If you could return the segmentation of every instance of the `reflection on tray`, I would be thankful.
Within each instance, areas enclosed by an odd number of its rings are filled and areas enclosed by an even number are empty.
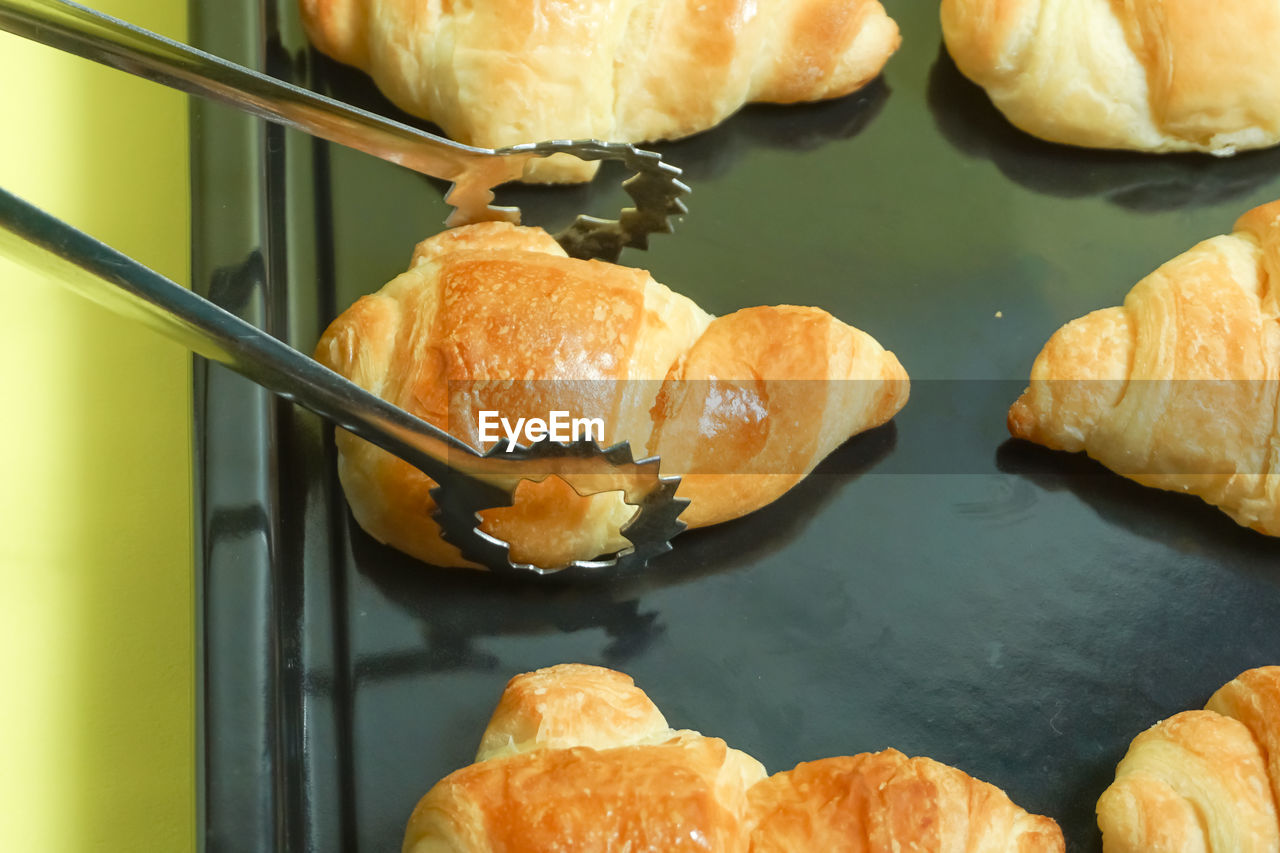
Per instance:
[[[727,174],[744,154],[758,148],[806,151],[858,135],[882,109],[890,92],[882,76],[863,88],[845,97],[814,103],[784,105],[750,104],[715,127],[679,141],[644,145],[683,170],[685,181],[695,183]],[[618,210],[631,204],[620,185],[627,172],[616,162],[605,162],[594,180],[585,184],[554,186],[507,185],[496,191],[496,203],[522,209],[527,224],[538,224],[550,230],[560,229],[582,213],[615,218]],[[335,98],[416,127],[441,135],[439,127],[402,111],[386,98],[367,75],[312,50],[307,57],[310,64],[310,87]],[[431,184],[442,197],[449,183],[422,175],[418,178]]]
[[[1043,141],[1017,129],[994,107],[984,91],[961,74],[943,47],[930,72],[927,96],[929,108],[945,139],[968,155],[990,159],[1007,177],[1034,191],[1061,197],[1102,196],[1120,207],[1144,213],[1215,204],[1245,195],[1280,173],[1280,148],[1248,152],[1227,159],[1198,154],[1159,155],[1078,148]]]
[[[500,670],[503,665],[497,656],[483,649],[485,639],[569,634],[584,631],[603,631],[607,640],[600,657],[611,663],[626,661],[646,650],[663,631],[656,611],[642,610],[638,597],[628,597],[618,586],[604,583],[587,588],[545,583],[512,581],[476,571],[439,569],[424,565],[379,545],[353,528],[353,555],[358,569],[396,606],[415,618],[423,636],[422,646],[362,658],[355,663],[358,680],[382,679],[453,670]],[[494,621],[496,611],[505,614],[501,622]]]
[[[873,469],[895,449],[897,442],[897,426],[891,422],[852,438],[827,457],[807,476],[778,500],[743,518],[686,534],[675,541],[675,553],[664,559],[675,571],[671,574],[678,579],[692,573],[676,569],[676,565],[702,567],[699,574],[715,570],[728,570],[753,564],[778,551],[803,534],[809,523],[835,495],[841,485]],[[654,565],[657,570],[639,580],[648,586],[655,586],[663,582],[664,562],[659,562]]]
[[[208,288],[207,297],[213,303],[239,317],[244,317],[250,314],[250,306],[256,301],[262,299],[262,290],[266,277],[265,264],[261,251],[253,251],[239,264],[220,268],[216,270]]]
[[[843,485],[893,451],[896,433],[891,423],[849,440],[781,499],[743,519],[683,535],[676,540],[675,550],[637,576],[572,586],[545,579],[514,581],[476,571],[436,569],[374,542],[347,516],[355,566],[394,605],[413,616],[420,626],[424,646],[363,657],[355,662],[356,680],[378,680],[454,670],[501,670],[505,663],[483,648],[486,639],[498,637],[531,637],[602,630],[607,640],[599,659],[608,666],[621,665],[644,652],[665,630],[656,610],[646,610],[641,601],[647,594],[713,573],[724,572],[757,562],[793,541]],[[499,623],[494,613],[506,614]]]
[[[697,184],[729,173],[739,159],[752,150],[766,148],[806,151],[859,134],[881,110],[890,92],[881,77],[859,91],[842,98],[810,104],[785,105],[751,104],[711,129],[678,141],[644,145],[683,170],[682,178],[697,190]],[[619,163],[604,163],[595,180],[588,184],[556,187],[511,185],[499,189],[495,196],[499,204],[516,206],[530,214],[527,220],[553,229],[568,224],[578,213],[615,217],[620,207],[631,205],[620,185],[626,175]]]
[[[1019,475],[1045,491],[1069,490],[1105,520],[1152,541],[1169,544],[1181,551],[1216,552],[1222,565],[1242,569],[1246,564],[1259,565],[1280,563],[1280,541],[1240,526],[1198,497],[1146,487],[1113,473],[1083,453],[1063,453],[1020,440],[1009,439],[997,448],[996,465],[1001,472]],[[1259,572],[1257,578],[1273,586],[1280,587],[1280,573]]]
[[[725,174],[742,155],[755,148],[768,148],[809,152],[835,141],[852,138],[866,128],[884,106],[890,91],[882,76],[878,77],[864,88],[844,97],[820,102],[786,105],[750,104],[714,128],[682,140],[646,146],[662,154],[665,159],[680,167],[690,180],[704,180]]]

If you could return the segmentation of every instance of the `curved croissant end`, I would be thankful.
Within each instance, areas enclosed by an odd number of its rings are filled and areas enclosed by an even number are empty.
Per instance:
[[[1280,201],[1245,213],[1232,235],[1209,239],[1169,262],[1134,286],[1121,306],[1097,311],[1066,325],[1052,337],[1033,364],[1030,387],[1009,410],[1010,433],[1055,449],[1085,452],[1113,470],[1148,486],[1196,494],[1243,524],[1270,535],[1280,535],[1280,473],[1280,443],[1276,436],[1280,386],[1280,319],[1276,276],[1280,269]]]
[[[1264,759],[1276,803],[1280,808],[1280,666],[1268,666],[1248,670],[1218,690],[1206,705],[1206,709],[1238,720],[1248,728]]]
[[[1015,851],[1022,853],[1050,853],[1065,850],[1062,832],[1051,818],[1027,813],[1011,801],[1003,791],[947,765],[922,757],[910,758],[891,748],[878,753],[829,758],[800,764],[754,785],[749,792],[752,826],[751,853],[785,853],[791,851],[896,851],[900,850]]]
[[[961,72],[986,90],[997,108],[1017,127],[1045,140],[1089,147],[1130,149],[1156,152],[1201,151],[1222,155],[1280,143],[1280,7],[1271,0],[1236,0],[1228,13],[1196,0],[943,0],[941,13],[945,43]]]
[[[314,46],[335,59],[365,70],[392,101],[410,113],[432,120],[460,142],[491,148],[550,139],[597,139],[637,142],[676,138],[710,128],[749,101],[792,102],[835,97],[858,89],[876,76],[900,42],[897,28],[877,0],[582,0],[483,0],[453,4],[383,0],[301,0],[302,18]],[[546,182],[581,182],[593,176],[596,165],[567,157],[534,162],[526,178]]]

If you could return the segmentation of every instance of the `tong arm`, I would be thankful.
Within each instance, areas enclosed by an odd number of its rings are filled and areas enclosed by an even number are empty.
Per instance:
[[[462,476],[508,491],[521,479],[513,464],[481,458],[472,448],[447,433],[385,401],[241,319],[8,192],[0,188],[0,253],[55,279],[84,296],[124,316],[143,323],[201,355],[226,366],[275,393],[333,421],[340,426],[411,463],[443,486]]]
[[[604,450],[593,442],[541,442],[529,448],[509,448],[502,441],[483,455],[442,430],[394,406],[241,319],[0,188],[0,254],[48,275],[71,289],[127,318],[138,320],[201,355],[226,366],[285,399],[305,407],[416,467],[439,485],[433,492],[443,533],[467,557],[498,572],[560,573],[511,561],[508,544],[476,529],[477,515],[482,509],[510,505],[520,480],[560,475],[583,495],[618,490],[638,509],[622,530],[632,546],[602,559],[573,561],[566,577],[604,567],[641,566],[670,548],[669,540],[685,528],[678,517],[687,502],[675,497],[679,478],[659,476],[658,459],[635,460],[626,442]]]
[[[455,183],[460,189],[447,199],[458,207],[449,224],[495,219],[518,221],[518,211],[488,206],[493,197],[489,188],[520,177],[528,160],[546,155],[524,151],[502,152],[460,144],[385,118],[241,66],[67,0],[0,0],[0,29],[183,91],[218,101],[250,113],[390,161],[410,169]]]

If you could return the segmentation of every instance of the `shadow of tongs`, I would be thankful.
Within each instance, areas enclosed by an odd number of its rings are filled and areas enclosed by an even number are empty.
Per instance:
[[[219,307],[0,188],[0,255],[18,261],[124,316],[140,321],[206,358],[221,363],[267,389],[322,416],[415,466],[438,484],[432,495],[437,505],[436,517],[445,539],[458,547],[465,558],[500,573],[511,575],[552,575],[573,578],[642,567],[652,558],[670,550],[669,540],[685,528],[677,518],[687,502],[674,497],[679,478],[660,476],[658,458],[635,460],[627,442],[603,449],[593,441],[555,442],[547,438],[528,447],[510,446],[504,438],[483,454],[434,426],[394,406]],[[621,532],[630,544],[619,551],[557,567],[539,567],[511,560],[508,544],[478,529],[480,510],[511,505],[521,480],[539,481],[553,475],[561,477],[583,495],[619,490],[636,510]]]
[[[637,206],[623,210],[616,221],[582,215],[556,238],[571,257],[616,260],[625,247],[647,248],[648,234],[671,231],[671,217],[686,212],[682,198],[690,189],[678,179],[681,171],[655,154],[626,143],[556,140],[491,149],[463,145],[379,116],[235,64],[66,0],[0,0],[0,29],[193,94],[215,100],[278,123],[354,148],[453,184],[445,200],[455,208],[448,225],[487,220],[519,221],[519,210],[492,206],[494,186],[521,178],[529,161],[564,153],[587,161],[619,160],[635,174],[622,184]]]

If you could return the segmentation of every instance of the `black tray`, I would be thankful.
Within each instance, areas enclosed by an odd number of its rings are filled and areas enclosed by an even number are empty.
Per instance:
[[[202,739],[201,833],[204,850],[394,851],[411,808],[434,781],[470,760],[495,699],[511,674],[567,660],[602,664],[631,673],[676,725],[720,736],[777,770],[812,758],[892,747],[952,764],[1005,789],[1020,806],[1058,818],[1073,851],[1099,849],[1092,808],[1132,736],[1164,716],[1201,705],[1215,688],[1247,667],[1280,662],[1280,543],[1242,529],[1198,500],[1139,488],[1084,459],[1008,441],[1003,419],[1041,345],[1062,322],[1118,301],[1141,275],[1280,192],[1280,150],[1223,160],[1086,152],[1044,144],[1011,130],[941,51],[936,4],[885,0],[906,38],[881,82],[843,101],[789,108],[751,107],[713,132],[659,149],[685,170],[696,193],[679,232],[624,258],[716,313],[777,301],[819,305],[877,337],[912,373],[912,401],[892,424],[852,440],[787,497],[744,520],[687,535],[642,578],[579,587],[502,583],[484,575],[431,569],[376,544],[353,525],[337,485],[329,428],[222,370],[200,366],[196,376]],[[377,160],[261,124],[217,106],[192,107],[196,287],[304,351],[342,308],[403,270],[414,242],[442,227],[441,185]],[[194,41],[212,51],[398,117],[364,77],[307,52],[291,0],[193,0]],[[556,224],[576,210],[615,211],[623,199],[609,175],[587,188],[509,191],[533,223]]]

